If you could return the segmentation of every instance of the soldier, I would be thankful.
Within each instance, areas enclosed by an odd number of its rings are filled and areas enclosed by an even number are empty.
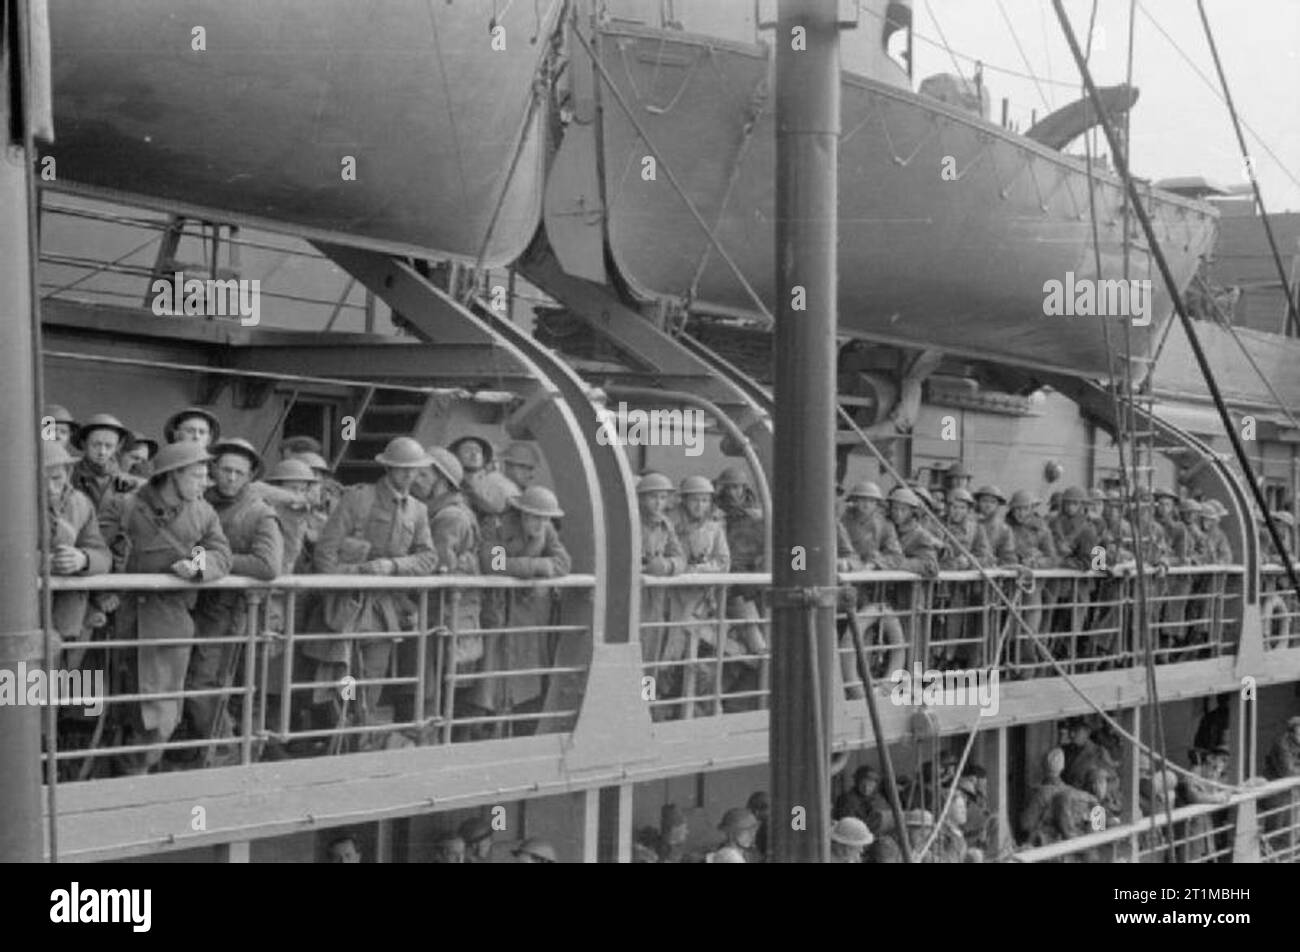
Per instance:
[[[969,492],[972,479],[972,475],[964,466],[962,462],[958,461],[950,465],[943,478],[944,485],[948,492],[949,500],[951,500],[952,491],[956,489],[962,489]]]
[[[459,836],[452,834],[445,834],[436,840],[430,862],[436,864],[462,864],[466,862],[466,844]]]
[[[672,524],[664,513],[673,489],[671,481],[660,473],[647,473],[639,479],[637,486],[641,523],[642,559],[642,574],[654,576],[669,576],[681,574],[686,569],[686,556]],[[667,601],[663,588],[643,588],[641,595],[641,633],[643,656],[649,674],[656,679],[656,698],[674,696],[674,688],[680,680],[674,668],[660,669],[666,642],[664,626]],[[670,708],[661,705],[652,708],[652,716],[660,720],[669,715]]]
[[[906,811],[903,816],[905,831],[914,861],[920,856],[920,851],[930,837],[930,833],[934,826],[934,816],[928,809],[918,808]],[[923,863],[936,863],[940,861],[937,857],[935,849],[931,849],[919,861]]]
[[[1106,497],[1102,510],[1102,527],[1100,531],[1100,541],[1106,547],[1107,565],[1112,568],[1125,563],[1132,562],[1134,557],[1132,528],[1124,513],[1124,503],[1122,494],[1116,489],[1106,492]]]
[[[147,481],[152,472],[150,464],[159,449],[158,442],[138,432],[133,431],[129,440],[122,445],[118,455],[118,468],[121,473]]]
[[[1059,561],[1051,533],[1041,519],[1033,514],[1034,496],[1022,488],[1013,494],[1006,522],[1011,532],[1018,562],[1028,571],[1057,568]],[[1056,591],[1049,582],[1022,595],[1022,616],[1031,630],[1036,633],[1043,630],[1044,603],[1050,604],[1055,601]],[[1047,673],[1050,666],[1042,657],[1032,639],[1017,627],[1014,632],[1015,657],[1018,663],[1029,667],[1031,673]],[[1048,649],[1055,657],[1058,646],[1049,643]]]
[[[281,529],[283,554],[280,575],[310,572],[312,559],[304,550],[312,512],[310,497],[312,490],[319,487],[319,477],[308,464],[299,459],[290,457],[279,461],[265,477],[264,483],[280,491],[274,500],[264,497],[273,507]],[[270,657],[267,669],[266,723],[278,729],[283,681],[284,649],[281,641],[272,641],[267,648]],[[287,598],[282,592],[268,595],[265,626],[268,636],[282,635],[287,629]],[[299,608],[294,627],[299,631],[307,613],[303,605],[305,593],[300,593],[294,604]],[[280,759],[279,741],[270,741],[262,755],[263,759]]]
[[[1032,790],[1019,818],[1019,832],[1023,840],[1031,840],[1048,821],[1050,817],[1050,807],[1055,795],[1069,788],[1061,776],[1065,767],[1065,753],[1061,747],[1053,747],[1044,756],[1042,764],[1043,778],[1039,785]]]
[[[470,864],[484,864],[490,862],[493,845],[493,829],[486,819],[479,817],[472,817],[462,822],[458,830],[459,837],[464,841],[466,848],[465,863]]]
[[[1157,567],[1162,570],[1167,569],[1170,563],[1170,549],[1168,539],[1163,526],[1153,516],[1153,502],[1154,494],[1148,490],[1141,490],[1138,494],[1138,538],[1145,564]]]
[[[154,460],[154,473],[148,484],[132,495],[113,499],[101,514],[101,527],[119,570],[131,573],[169,573],[190,581],[211,581],[225,576],[231,568],[231,551],[216,511],[201,497],[207,482],[209,453],[196,441],[165,446]],[[181,692],[193,648],[188,644],[149,647],[149,640],[194,637],[192,613],[197,597],[196,591],[139,593],[125,596],[116,616],[116,638],[142,642],[126,666],[127,693],[162,694]],[[158,744],[168,741],[179,722],[182,704],[177,697],[143,700],[132,713],[127,727],[129,744]],[[142,774],[162,760],[161,749],[121,755],[116,762],[119,773]]]
[[[737,468],[727,466],[715,481],[715,507],[724,521],[732,573],[760,573],[766,569],[766,528],[761,509],[753,504],[751,487]],[[760,684],[767,644],[758,603],[760,589],[749,586],[731,586],[728,591],[726,610],[727,618],[733,622],[728,635],[728,643],[742,646],[749,660],[724,663],[724,679],[730,691],[738,693],[756,691]],[[727,712],[752,709],[762,701],[756,696],[725,700],[722,706]]]
[[[1220,519],[1228,513],[1218,500],[1210,499],[1203,506],[1200,518],[1200,526],[1205,539],[1205,552],[1206,564],[1215,565],[1226,565],[1235,562],[1232,547],[1227,535],[1219,526]]]
[[[683,549],[686,560],[686,572],[694,574],[725,573],[730,570],[730,556],[724,525],[713,517],[714,485],[704,476],[690,476],[682,481],[679,491],[681,506],[674,521],[674,530]],[[669,596],[669,617],[672,622],[700,622],[670,629],[663,648],[664,661],[681,661],[687,657],[694,641],[696,658],[716,658],[720,655],[718,643],[719,611],[714,588],[675,588]],[[721,673],[714,662],[689,666],[695,697],[708,697],[725,692],[727,686],[719,680]],[[715,710],[712,700],[695,704],[696,716],[708,716]],[[740,644],[728,644],[725,637],[721,655],[743,654]]]
[[[999,508],[1007,503],[1007,498],[997,486],[987,485],[979,488],[975,494],[977,517],[988,541],[994,565],[1005,567],[1017,565],[1018,561],[1015,548],[1015,541],[1011,530],[999,513]]]
[[[862,820],[874,835],[879,836],[893,832],[894,820],[889,803],[879,791],[880,775],[876,768],[863,763],[854,771],[852,788],[841,794],[835,801],[832,812],[833,819],[849,816]]]
[[[72,469],[71,484],[88,497],[97,510],[103,507],[105,497],[114,492],[127,493],[137,488],[144,482],[136,478],[122,478],[117,461],[118,450],[131,435],[129,430],[110,414],[93,414],[78,430],[72,445],[84,454]]]
[[[1224,804],[1230,798],[1230,792],[1216,785],[1216,766],[1208,751],[1192,748],[1188,754],[1193,777],[1180,777],[1178,787],[1180,806],[1209,803]],[[1189,863],[1213,861],[1215,850],[1215,839],[1212,823],[1212,813],[1188,818],[1184,829],[1180,862]]]
[[[973,514],[972,508],[975,504],[975,498],[963,487],[950,492],[947,525],[950,531],[972,556],[967,556],[954,546],[945,546],[943,557],[940,564],[942,569],[966,570],[981,566],[990,567],[995,560],[988,539],[983,527]]]
[[[1103,530],[1103,513],[1108,493],[1103,489],[1095,487],[1088,491],[1087,498],[1084,508],[1084,514],[1092,524],[1099,537]]]
[[[508,510],[508,500],[520,493],[519,488],[503,475],[493,470],[494,453],[491,444],[482,437],[467,435],[452,442],[448,448],[457,458],[462,467],[461,491],[478,520],[480,543],[484,551],[490,551],[499,544],[502,518]],[[480,619],[482,627],[489,630],[502,626],[505,609],[505,595],[501,590],[490,590],[483,593],[480,606]]]
[[[901,563],[903,555],[894,526],[883,515],[881,508],[885,500],[879,488],[874,482],[862,481],[853,485],[846,495],[847,506],[841,521],[855,553],[866,569],[886,569],[897,568]]]
[[[434,463],[418,442],[408,437],[395,437],[375,459],[386,471],[376,483],[350,487],[323,529],[314,555],[316,571],[321,574],[416,576],[433,574],[437,566],[425,505],[409,495],[420,470]],[[324,618],[328,630],[340,633],[391,632],[412,628],[417,615],[409,597],[393,592],[373,590],[332,594],[325,599]],[[364,639],[353,649],[350,639],[305,643],[303,652],[320,663],[317,681],[337,681],[343,674],[358,669],[363,680],[386,677],[392,650],[391,639]],[[383,685],[363,685],[355,695],[360,704],[359,723],[372,723]],[[363,738],[363,747],[373,743]]]
[[[500,535],[501,559],[492,562],[492,571],[523,579],[559,578],[571,572],[571,559],[560,538],[553,520],[564,517],[553,491],[536,484],[510,502],[511,510],[504,518]],[[552,625],[553,590],[540,583],[529,589],[513,589],[509,593],[503,627],[526,631],[493,636],[484,663],[485,671],[535,671],[546,667],[552,654],[548,647],[554,636],[542,629]],[[540,712],[543,702],[543,677],[534,673],[481,681],[485,690],[494,691],[492,698],[482,697],[480,706],[504,713],[528,715]],[[539,719],[513,721],[510,728],[512,735],[531,735],[537,731]]]
[[[939,542],[918,522],[923,504],[915,493],[904,487],[898,487],[892,491],[889,498],[891,519],[897,531],[903,556],[898,568],[921,575],[926,578],[934,578],[939,572],[938,560]]]
[[[725,840],[717,849],[731,847],[741,852],[742,856],[753,847],[760,822],[748,808],[728,808],[718,828],[725,834]]]
[[[66,408],[57,404],[48,404],[44,409],[41,420],[42,426],[42,439],[62,443],[66,449],[70,449],[78,426],[76,420]]]
[[[517,863],[546,863],[553,864],[558,862],[557,854],[554,848],[549,842],[537,837],[529,837],[521,842],[512,852]]]
[[[477,517],[460,491],[464,471],[457,457],[446,449],[435,446],[427,449],[432,464],[418,472],[410,494],[427,506],[431,540],[437,559],[437,573],[473,576],[488,570],[495,553],[483,553]],[[481,615],[482,599],[479,590],[465,589],[454,593],[444,589],[439,604],[431,612],[431,624],[444,625],[454,632],[454,658],[457,673],[471,673],[484,654]],[[438,717],[440,644],[430,640],[424,651],[424,718]],[[457,701],[461,710],[471,717],[490,713],[494,708],[476,704],[476,698],[488,688],[487,681],[475,681],[459,688]],[[419,644],[411,640],[403,645],[403,668],[414,671],[419,655]],[[466,735],[475,738],[491,734],[487,725],[472,725]],[[433,739],[432,731],[421,729],[417,739],[425,743]]]
[[[191,406],[175,413],[166,422],[164,428],[164,439],[169,444],[187,440],[199,443],[201,447],[206,448],[219,439],[221,431],[220,423],[212,413],[199,407]]]
[[[1258,516],[1257,521],[1259,528],[1258,532],[1263,561],[1267,564],[1279,565],[1284,563],[1284,557],[1278,552],[1263,516]],[[1294,553],[1294,532],[1295,522],[1290,512],[1278,511],[1270,513],[1280,536],[1289,553]]]
[[[331,842],[327,848],[328,862],[332,864],[358,864],[362,863],[361,854],[354,837],[348,835],[339,837]]]
[[[230,438],[210,447],[215,461],[215,484],[204,493],[207,501],[216,512],[231,550],[231,573],[267,582],[276,578],[284,569],[284,544],[276,511],[251,489],[250,482],[261,471],[261,458],[254,447],[244,439]],[[243,593],[232,591],[210,591],[199,595],[194,619],[197,639],[214,639],[246,636],[251,610]],[[201,691],[230,687],[236,675],[237,644],[199,640],[191,654],[186,690]],[[210,695],[186,699],[185,709],[195,736],[210,738],[232,736],[229,696]],[[238,754],[234,747],[216,748],[209,762],[220,764],[237,762]]]
[[[313,437],[305,435],[285,436],[280,445],[280,459],[283,460],[309,453],[318,455],[322,453],[323,449],[320,441]]]
[[[1117,775],[1117,765],[1107,750],[1092,739],[1092,730],[1084,718],[1074,718],[1070,724],[1072,745],[1069,750],[1063,778],[1070,785],[1080,789],[1086,789],[1086,783],[1089,771],[1097,767]]]
[[[69,455],[63,442],[41,440],[43,470],[46,478],[50,537],[47,554],[52,576],[87,576],[108,573],[111,568],[110,552],[100,532],[94,507],[89,498],[72,486],[68,477],[76,458]],[[51,625],[54,655],[65,649],[64,642],[82,639],[89,601],[87,592],[68,591],[53,594],[51,606]],[[61,665],[70,669],[79,669],[85,648],[68,648]]]
[[[1099,537],[1094,523],[1083,510],[1088,498],[1083,489],[1077,486],[1070,486],[1061,494],[1061,511],[1049,524],[1055,550],[1059,555],[1061,567],[1085,572],[1092,570],[1093,550],[1099,543]]]
[[[831,845],[829,859],[830,863],[862,863],[862,853],[875,839],[865,823],[855,817],[845,816],[834,822],[830,832]]]
[[[502,455],[501,460],[505,477],[511,481],[522,490],[526,490],[537,479],[537,471],[541,464],[540,456],[535,444],[517,441],[510,444]]]

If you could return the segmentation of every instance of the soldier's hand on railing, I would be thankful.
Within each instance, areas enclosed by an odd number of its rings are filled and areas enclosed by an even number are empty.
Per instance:
[[[172,563],[169,568],[172,573],[183,579],[188,580],[194,579],[199,573],[198,569],[192,561],[187,559],[179,559]]]
[[[1016,567],[1016,584],[1021,590],[1027,594],[1031,594],[1035,591],[1036,583],[1032,569],[1024,565]]]
[[[89,557],[85,552],[70,545],[58,545],[51,559],[51,568],[57,574],[68,575],[78,573],[89,564]]]

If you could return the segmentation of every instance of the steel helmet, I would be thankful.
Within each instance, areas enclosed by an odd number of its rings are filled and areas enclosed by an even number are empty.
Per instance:
[[[946,471],[946,477],[950,479],[956,479],[967,478],[972,475],[959,460],[950,465]]]
[[[846,498],[850,499],[855,498],[859,498],[872,499],[883,502],[884,498],[882,491],[876,483],[871,481],[864,480],[856,483],[851,486],[846,494]]]
[[[464,475],[464,470],[462,464],[452,451],[435,445],[428,450],[428,454],[432,460],[432,464],[451,484],[455,488],[460,488]]]
[[[275,464],[265,478],[267,482],[275,483],[300,481],[305,482],[319,482],[320,478],[312,468],[303,459],[291,457],[280,461]]]
[[[1028,490],[1021,489],[1014,492],[1009,503],[1010,508],[1014,508],[1022,506],[1033,506],[1037,500]]]
[[[671,492],[674,488],[670,479],[662,473],[650,472],[641,476],[636,487],[637,495],[653,492],[665,491]]]
[[[61,405],[55,404],[49,404],[45,406],[42,416],[51,418],[56,424],[61,423],[68,424],[74,427],[77,427],[77,422],[69,411]]]
[[[492,462],[494,456],[491,444],[486,440],[478,436],[468,435],[459,438],[450,444],[448,448],[452,453],[458,455],[460,447],[467,442],[475,442],[479,444],[483,459],[483,465],[486,466]]]
[[[530,443],[517,441],[510,443],[500,458],[503,463],[511,463],[517,465],[537,468],[540,464],[540,456],[535,446]]]
[[[990,496],[996,499],[999,503],[1006,504],[1007,498],[1001,489],[994,485],[983,485],[973,495],[977,498],[983,496]]]
[[[41,440],[42,468],[49,468],[57,466],[68,466],[74,464],[78,458],[69,453],[61,441],[53,440]]]
[[[1153,499],[1168,498],[1177,501],[1179,497],[1177,493],[1167,488],[1162,487],[1154,490],[1153,495]]]
[[[1225,506],[1216,499],[1209,499],[1204,503],[1204,507],[1202,515],[1217,518],[1221,518],[1227,515],[1227,510]]]
[[[1151,504],[1156,496],[1149,489],[1142,489],[1138,492],[1137,497],[1139,504]]]
[[[85,439],[91,431],[98,429],[106,429],[114,431],[118,434],[120,442],[124,443],[131,438],[131,431],[122,424],[115,416],[105,413],[99,413],[91,416],[78,427],[72,440],[73,446],[78,449],[83,449]]]
[[[752,829],[757,829],[760,824],[753,812],[746,808],[740,807],[733,807],[726,811],[719,826],[721,830],[731,833]]]
[[[1289,528],[1294,528],[1295,522],[1291,512],[1278,511],[1271,514],[1274,521],[1285,525]]]
[[[1123,494],[1118,490],[1113,489],[1105,492],[1105,501],[1108,503],[1121,503],[1125,500]]]
[[[1095,487],[1089,490],[1089,502],[1105,502],[1108,498],[1108,492],[1099,487]]]
[[[521,495],[511,498],[508,503],[522,512],[548,518],[562,518],[564,514],[554,493],[545,487],[538,485],[534,485],[525,490]]]
[[[209,461],[211,456],[208,450],[193,441],[186,440],[178,443],[170,443],[160,449],[153,462],[153,476],[156,477],[169,472],[187,467],[196,463]]]
[[[958,487],[950,491],[948,495],[949,502],[962,502],[968,505],[973,505],[975,501],[973,496],[969,491],[962,487]]]
[[[538,837],[529,837],[521,842],[512,852],[516,857],[522,854],[527,854],[541,862],[548,863],[557,863],[558,859],[554,847],[548,842]]]
[[[830,833],[830,838],[832,842],[860,848],[868,846],[874,841],[874,837],[865,823],[856,817],[843,817],[833,824]]]
[[[323,450],[320,441],[313,437],[305,435],[297,435],[284,438],[281,444],[281,452],[293,455],[298,455],[308,453],[314,453],[318,454]]]
[[[918,509],[922,506],[921,498],[913,491],[906,487],[901,486],[896,488],[890,493],[889,502],[896,502]]]
[[[729,466],[725,468],[714,481],[715,485],[719,487],[733,485],[748,486],[750,481],[742,474],[738,468]]]
[[[1082,488],[1076,485],[1072,485],[1064,490],[1060,498],[1062,502],[1074,502],[1083,503],[1088,500],[1088,495]]]
[[[680,486],[679,494],[683,496],[701,494],[713,495],[715,490],[712,482],[704,476],[694,475],[684,478]]]
[[[904,824],[909,827],[917,826],[930,827],[934,824],[933,816],[930,811],[922,809],[913,809],[905,812],[904,817]]]
[[[183,409],[172,415],[166,422],[164,426],[164,436],[166,441],[170,443],[175,441],[175,432],[180,423],[191,417],[199,417],[204,419],[208,422],[211,433],[211,442],[216,442],[220,437],[221,428],[218,419],[210,412],[200,407],[191,406]]]
[[[159,442],[141,433],[133,431],[130,439],[128,443],[128,448],[133,449],[138,446],[144,445],[147,449],[147,459],[152,460],[159,450]]]
[[[302,461],[312,469],[316,471],[327,473],[331,473],[331,468],[324,458],[316,452],[296,452],[292,454],[291,458]]]
[[[1179,507],[1181,512],[1193,514],[1199,514],[1203,508],[1201,504],[1192,498],[1188,497],[1181,500]]]
[[[375,460],[386,467],[405,468],[417,468],[431,465],[435,462],[425,451],[418,441],[408,436],[401,436],[391,439],[382,453],[375,455]]]
[[[230,454],[243,455],[250,463],[254,475],[262,468],[261,456],[251,443],[241,438],[229,438],[211,445],[208,450],[209,454],[215,459],[223,455]]]

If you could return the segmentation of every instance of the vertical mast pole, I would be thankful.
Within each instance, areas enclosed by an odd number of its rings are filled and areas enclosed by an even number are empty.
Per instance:
[[[775,45],[777,165],[776,209],[775,459],[773,538],[773,649],[770,745],[773,811],[770,846],[776,862],[824,862],[829,850],[829,771],[837,582],[834,495],[836,420],[837,239],[837,164],[840,123],[840,65],[838,0],[779,0]]]

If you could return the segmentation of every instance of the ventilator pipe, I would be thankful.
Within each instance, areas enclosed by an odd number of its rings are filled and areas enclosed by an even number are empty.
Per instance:
[[[706,398],[688,392],[618,385],[612,385],[601,389],[609,396],[662,403],[667,402],[683,403],[700,409],[712,416],[717,423],[738,445],[753,476],[765,524],[771,526],[771,499],[766,476],[749,440],[734,422],[714,403]],[[771,566],[770,535],[765,540],[765,564]]]

